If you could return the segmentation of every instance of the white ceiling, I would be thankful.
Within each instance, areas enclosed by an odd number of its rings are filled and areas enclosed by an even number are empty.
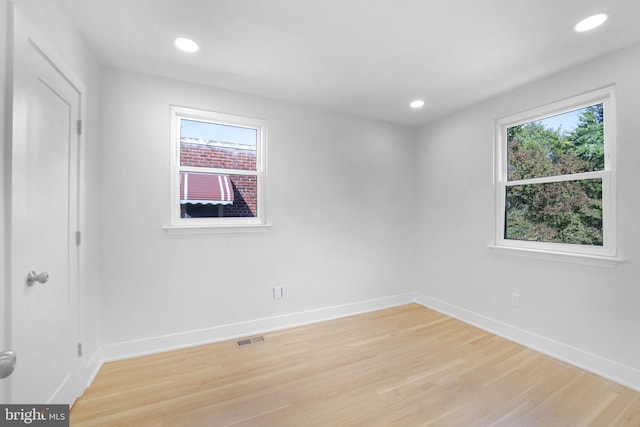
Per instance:
[[[640,0],[244,0],[59,0],[100,60],[111,66],[290,101],[401,124],[415,126],[450,113],[514,87],[640,41]],[[574,33],[573,26],[581,19],[598,12],[608,12],[609,19],[604,26],[590,33]],[[171,42],[177,36],[188,36],[200,43],[201,51],[191,55],[177,51]],[[411,110],[408,105],[414,98],[423,98],[427,104],[420,110]]]

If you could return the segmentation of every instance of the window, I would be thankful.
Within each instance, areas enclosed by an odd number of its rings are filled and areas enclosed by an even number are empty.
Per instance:
[[[265,164],[266,122],[262,120],[184,108],[172,107],[172,153],[171,226],[199,227],[251,225],[265,225]]]
[[[575,254],[615,256],[615,189],[614,185],[615,121],[614,88],[607,88],[534,110],[498,120],[496,128],[496,173],[497,193],[496,246]]]

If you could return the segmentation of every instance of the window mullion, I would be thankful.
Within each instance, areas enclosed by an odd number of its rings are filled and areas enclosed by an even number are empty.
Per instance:
[[[179,170],[182,172],[208,173],[230,175],[245,175],[258,176],[260,172],[256,171],[235,169],[210,168],[204,167],[180,166]]]
[[[600,179],[607,175],[608,171],[595,171],[593,172],[588,172],[575,174],[559,175],[543,177],[532,178],[513,181],[508,181],[504,184],[507,186],[528,185],[532,184],[551,183],[555,182],[572,181],[595,179]]]

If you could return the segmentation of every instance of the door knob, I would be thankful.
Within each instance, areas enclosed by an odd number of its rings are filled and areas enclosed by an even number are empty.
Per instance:
[[[47,282],[49,278],[49,274],[45,272],[40,273],[38,274],[37,275],[35,271],[30,271],[27,276],[27,284],[28,286],[32,286],[37,282],[43,284]]]
[[[6,378],[12,373],[15,367],[16,361],[16,354],[12,351],[2,351],[0,354],[0,379]]]

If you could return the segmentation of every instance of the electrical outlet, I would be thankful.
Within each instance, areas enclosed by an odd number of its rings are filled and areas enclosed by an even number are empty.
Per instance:
[[[273,298],[276,299],[282,299],[283,297],[283,288],[281,287],[273,287]]]
[[[520,306],[520,295],[517,293],[512,293],[511,299],[511,303],[513,307],[519,308]]]

